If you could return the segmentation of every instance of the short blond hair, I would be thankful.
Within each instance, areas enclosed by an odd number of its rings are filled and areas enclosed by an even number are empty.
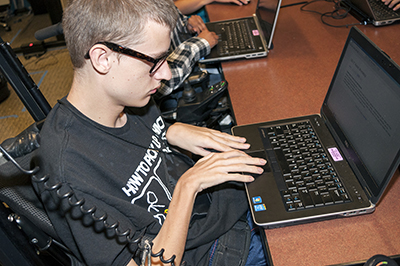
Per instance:
[[[72,0],[64,11],[62,23],[65,39],[71,58],[74,68],[82,68],[85,62],[84,56],[95,43],[101,41],[108,41],[117,43],[123,45],[129,42],[135,44],[139,44],[144,41],[142,33],[145,25],[149,21],[154,21],[160,24],[169,27],[171,31],[175,27],[178,15],[176,8],[172,0]]]

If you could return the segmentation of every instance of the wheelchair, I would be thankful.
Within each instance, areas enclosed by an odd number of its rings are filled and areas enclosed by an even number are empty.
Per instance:
[[[8,22],[9,16],[9,12],[10,2],[8,1],[0,1],[0,26],[6,31],[11,31],[11,28]]]
[[[5,140],[1,145],[0,150],[0,200],[2,204],[0,206],[0,232],[3,236],[2,238],[3,246],[0,251],[0,260],[4,266],[11,265],[52,265],[57,266],[82,265],[58,239],[53,227],[34,191],[31,182],[31,177],[38,169],[30,170],[30,162],[35,151],[39,146],[38,140],[41,123],[34,123],[16,137]],[[27,247],[26,242],[32,243]]]
[[[0,204],[0,236],[2,240],[0,244],[0,266],[25,265],[78,266],[84,264],[63,245],[56,233],[50,221],[40,200],[37,196],[32,184],[35,180],[35,173],[40,169],[36,168],[31,169],[31,160],[40,144],[40,130],[44,120],[51,109],[49,104],[27,72],[11,48],[0,37],[0,69],[21,100],[28,111],[36,122],[15,137],[5,140],[0,146]],[[213,112],[204,112],[208,109],[216,109],[219,100],[213,95],[219,95],[226,91],[226,86],[214,86],[215,94],[195,92],[197,100],[180,103],[185,109],[185,113],[191,113],[196,114],[196,120],[203,120],[207,117],[220,117],[221,111]],[[118,226],[106,224],[106,218],[91,216],[95,219],[103,221],[107,229],[114,229],[121,237],[125,232],[118,232]],[[58,189],[56,184],[48,189]],[[36,180],[42,182],[46,187],[46,180]],[[83,206],[77,201],[75,206]],[[138,239],[128,239],[132,242]],[[32,244],[27,247],[26,242]],[[91,213],[89,208],[86,213]],[[191,84],[196,85],[196,81]],[[166,113],[172,111],[168,109]],[[194,123],[197,121],[189,120]]]
[[[40,145],[40,131],[42,124],[51,108],[49,104],[18,59],[12,49],[0,39],[0,69],[21,100],[28,111],[36,122],[15,137],[6,140],[0,144],[0,204],[0,251],[0,265],[5,266],[23,265],[64,266],[78,266],[85,265],[66,248],[57,235],[49,219],[41,202],[32,186],[38,168],[32,168],[31,161]],[[159,100],[163,118],[172,123],[176,121],[190,123],[200,126],[206,126],[228,132],[234,122],[233,111],[231,111],[226,81],[220,75],[204,78],[203,72],[197,72],[196,78],[191,77],[184,87],[165,98]],[[261,230],[264,241],[266,244],[265,231]],[[118,232],[117,227],[110,226]],[[104,225],[107,225],[104,217]],[[36,180],[45,183],[46,181]]]
[[[2,240],[0,244],[0,264],[4,266],[21,265],[82,265],[59,240],[53,227],[31,184],[31,176],[38,172],[37,168],[31,169],[31,159],[39,145],[39,134],[42,123],[51,108],[49,104],[42,94],[9,45],[0,38],[0,73],[6,78],[36,122],[15,137],[5,140],[0,146],[0,236]],[[33,246],[26,246],[27,240]]]

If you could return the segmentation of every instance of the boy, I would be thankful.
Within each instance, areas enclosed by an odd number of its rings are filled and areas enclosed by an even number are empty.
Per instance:
[[[48,116],[41,132],[41,146],[35,159],[40,166],[42,176],[49,175],[48,185],[60,184],[61,188],[56,190],[46,189],[44,184],[35,184],[35,188],[40,195],[47,212],[61,241],[84,263],[90,265],[138,265],[141,260],[141,247],[148,241],[152,242],[152,250],[154,254],[162,251],[163,259],[174,258],[175,265],[180,265],[183,260],[189,265],[207,264],[210,247],[216,240],[236,226],[248,207],[241,183],[254,181],[251,175],[241,173],[260,174],[265,160],[251,157],[238,150],[250,147],[243,138],[235,137],[212,130],[178,123],[167,127],[151,98],[162,81],[171,79],[171,73],[165,60],[170,44],[170,31],[175,27],[177,14],[173,2],[169,0],[101,0],[95,1],[75,0],[64,10],[63,27],[66,41],[74,68],[74,77],[69,95],[58,102]],[[240,253],[246,259],[249,239],[247,234],[236,234],[240,243],[248,243],[232,253]],[[174,146],[204,156],[195,164],[187,157],[176,151]],[[163,265],[158,256],[151,259],[154,265]],[[120,234],[126,234],[131,240],[129,244]],[[212,154],[209,149],[220,151]]]

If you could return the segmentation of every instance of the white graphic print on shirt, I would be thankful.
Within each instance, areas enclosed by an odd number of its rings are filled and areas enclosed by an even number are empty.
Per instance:
[[[154,218],[158,221],[160,225],[164,222],[168,205],[171,200],[172,196],[170,192],[159,176],[157,171],[158,171],[163,159],[160,155],[160,151],[170,153],[171,151],[168,146],[162,144],[161,140],[166,141],[165,123],[161,117],[158,117],[152,127],[153,134],[152,136],[152,140],[146,153],[134,172],[129,179],[126,184],[122,189],[128,197],[134,197],[131,200],[131,204],[138,204],[142,206],[146,206],[148,212],[152,214]]]

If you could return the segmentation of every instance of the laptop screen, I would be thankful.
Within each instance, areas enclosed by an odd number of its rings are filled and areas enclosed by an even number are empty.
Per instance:
[[[281,0],[259,0],[257,9],[256,14],[258,18],[261,25],[262,30],[266,40],[268,48],[270,48],[272,43],[272,37],[274,33],[276,21],[279,13],[280,5]]]
[[[366,52],[365,45],[350,38],[343,53],[329,92],[326,103],[338,126],[344,135],[344,143],[345,149],[353,160],[350,164],[356,166],[375,196],[381,193],[381,187],[386,184],[393,174],[393,162],[398,164],[400,149],[400,85],[399,81],[400,71],[398,66],[376,49],[371,50],[375,53]],[[364,165],[369,174],[363,173]],[[390,68],[391,75],[385,70]]]

